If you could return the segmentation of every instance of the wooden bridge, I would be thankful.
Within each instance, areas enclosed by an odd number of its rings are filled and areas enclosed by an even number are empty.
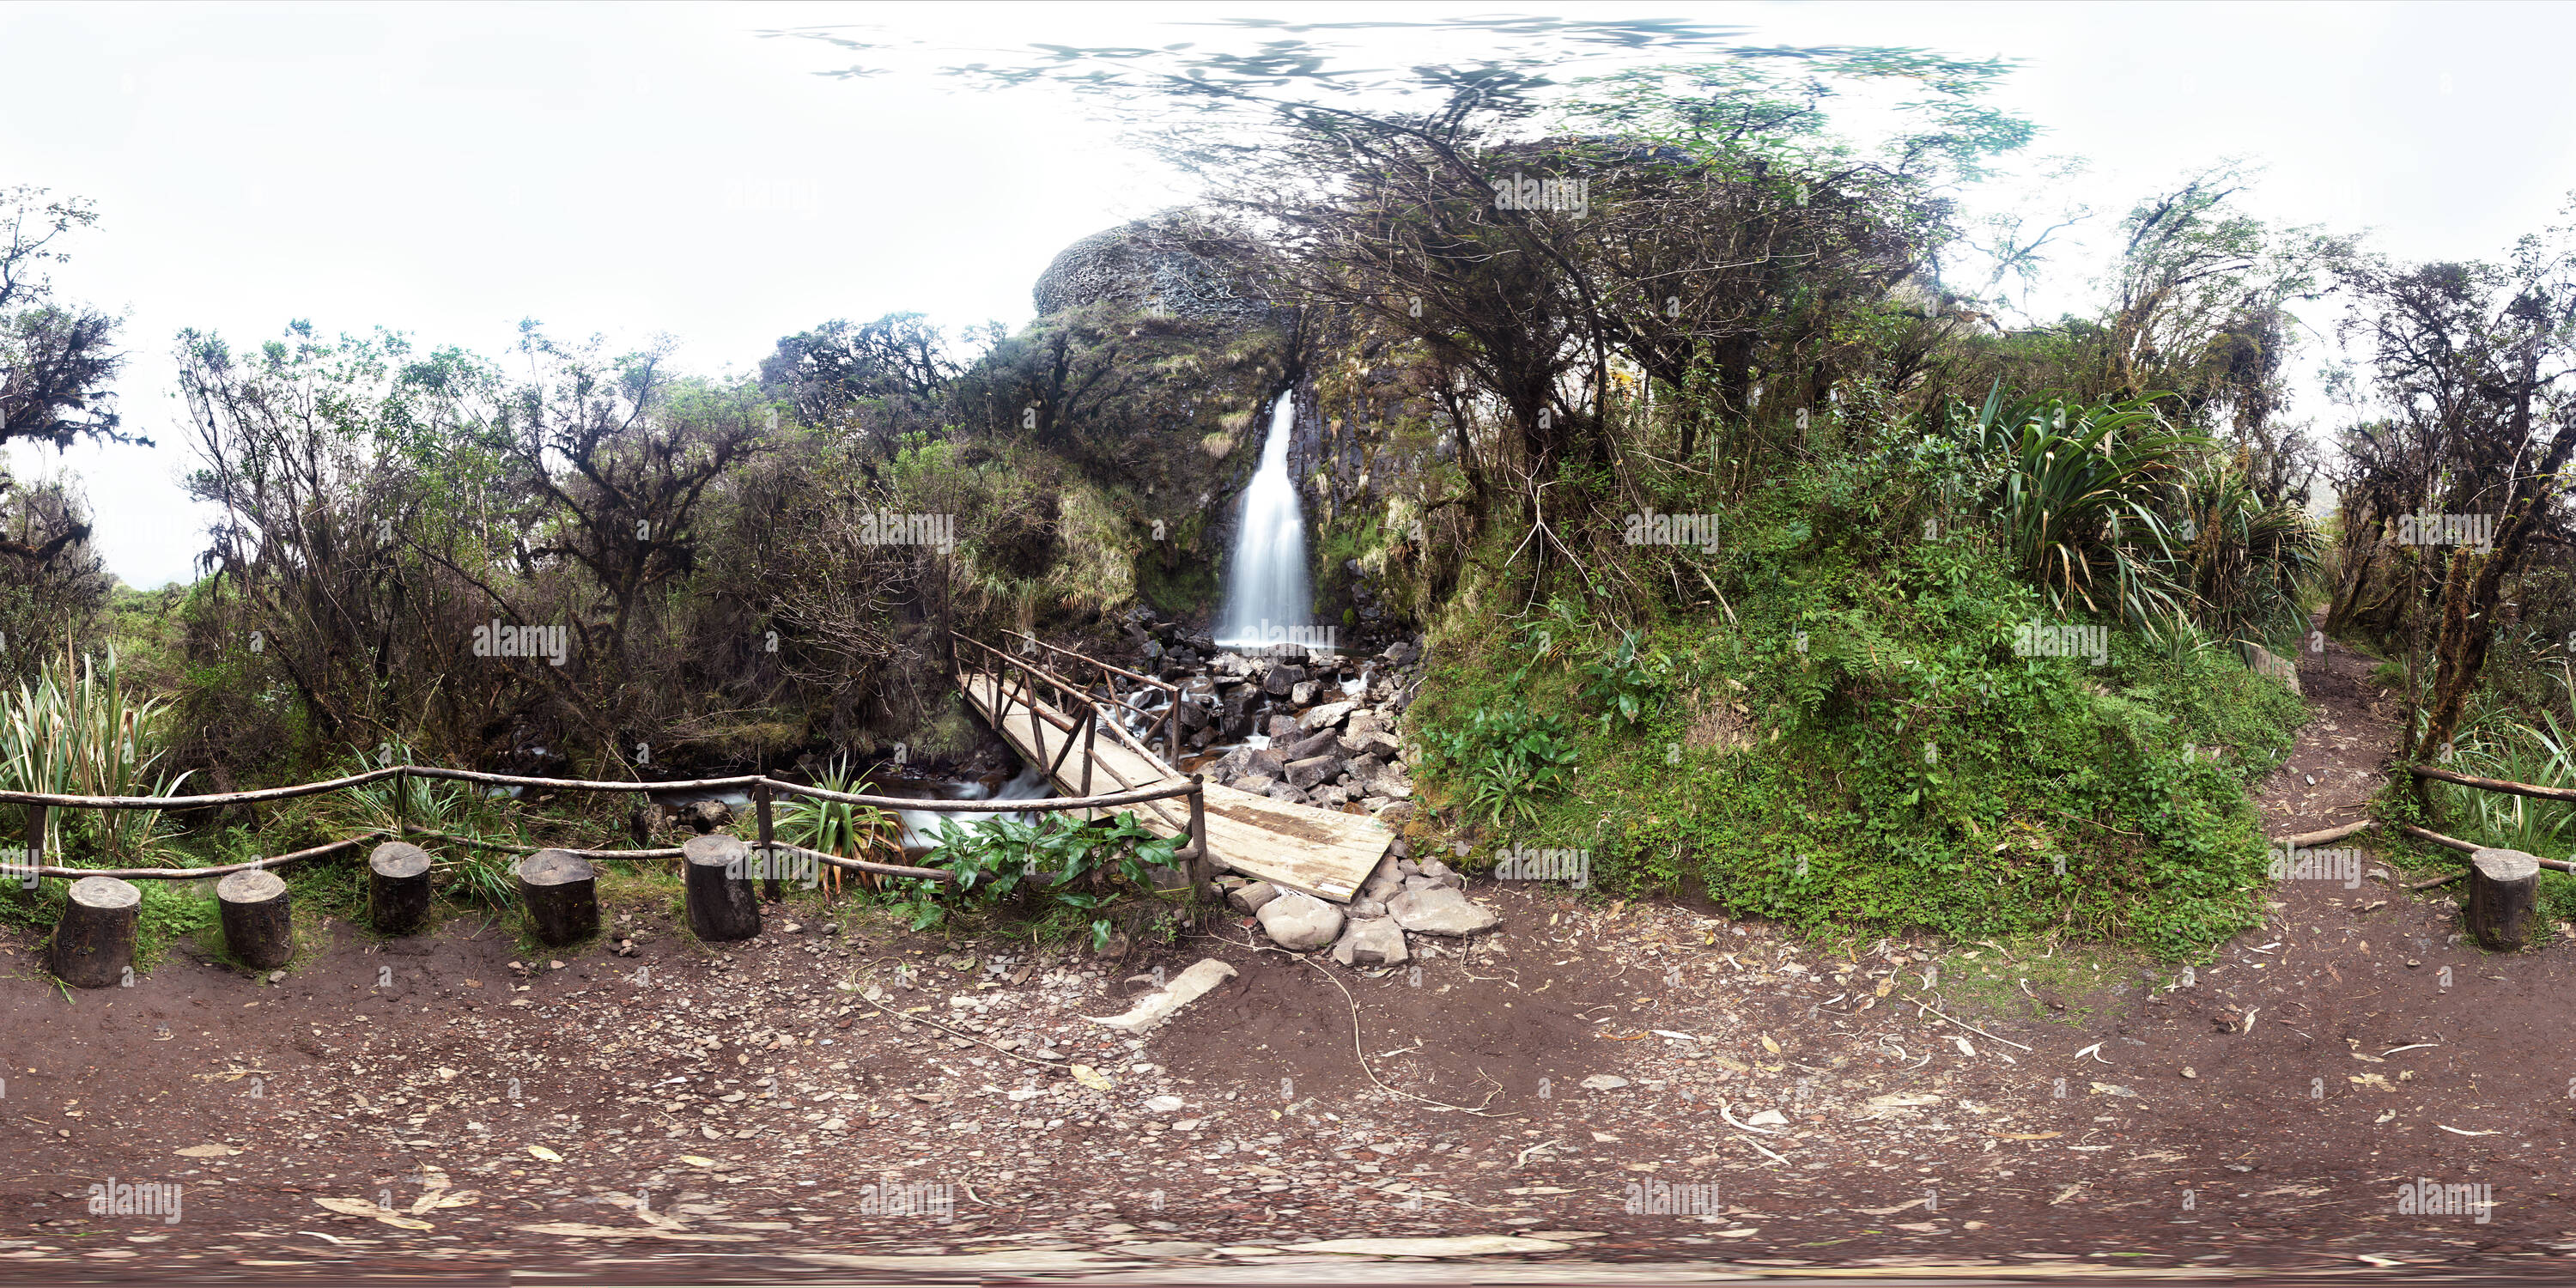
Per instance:
[[[1337,903],[1352,899],[1394,841],[1392,829],[1372,818],[1269,799],[1184,775],[1172,763],[1178,759],[1180,690],[1171,684],[1023,636],[1017,656],[958,634],[957,684],[968,701],[1025,760],[1045,768],[1053,784],[1070,796],[1167,788],[1199,781],[1209,858],[1218,865]],[[1138,823],[1165,836],[1186,835],[1188,821],[1166,800],[1148,803]],[[1150,735],[1141,740],[1115,717],[1122,712],[1142,716]],[[1158,711],[1137,704],[1152,692],[1165,699]],[[1148,744],[1158,738],[1164,749],[1159,756]]]

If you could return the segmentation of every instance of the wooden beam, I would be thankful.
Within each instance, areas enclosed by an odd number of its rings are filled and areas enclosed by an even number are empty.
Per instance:
[[[2576,803],[2576,788],[2562,788],[2542,786],[2472,776],[2421,765],[2409,766],[2409,772],[2418,777],[2449,782],[2482,790]]]

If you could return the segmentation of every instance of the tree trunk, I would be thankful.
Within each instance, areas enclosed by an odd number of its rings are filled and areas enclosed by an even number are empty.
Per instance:
[[[749,848],[738,838],[720,833],[693,837],[683,844],[685,903],[690,931],[703,942],[728,942],[746,939],[758,934],[762,926],[761,910],[753,889]]]
[[[263,970],[284,966],[293,956],[293,944],[290,899],[286,885],[272,870],[248,869],[227,875],[217,885],[220,919],[228,949],[245,965]]]
[[[518,865],[518,886],[533,930],[540,941],[555,947],[573,944],[598,932],[599,919],[595,876],[588,861],[561,849],[543,849],[525,859]]]
[[[56,925],[48,956],[49,970],[66,983],[89,990],[129,983],[139,911],[139,891],[133,884],[116,878],[93,876],[79,879],[71,886],[62,916]]]
[[[2514,850],[2487,848],[2472,853],[2465,923],[2480,945],[2491,951],[2516,951],[2526,946],[2535,918],[2539,864],[2532,855]]]
[[[410,934],[424,919],[430,903],[431,858],[422,848],[405,842],[387,842],[373,849],[369,862],[371,922],[380,933],[395,935]]]

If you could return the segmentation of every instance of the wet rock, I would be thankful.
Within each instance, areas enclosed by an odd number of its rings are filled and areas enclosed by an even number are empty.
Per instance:
[[[1338,907],[1301,892],[1287,891],[1265,904],[1257,914],[1265,934],[1281,947],[1301,951],[1325,946],[1334,942],[1343,929],[1345,917]]]
[[[1262,685],[1263,691],[1274,696],[1284,697],[1289,695],[1297,685],[1307,681],[1306,671],[1301,667],[1284,663],[1272,666],[1263,679]]]
[[[1499,917],[1488,909],[1474,903],[1454,888],[1437,887],[1426,890],[1407,890],[1388,904],[1390,915],[1405,930],[1451,937],[1465,937],[1492,931],[1499,923]]]
[[[1302,790],[1312,788],[1338,776],[1341,771],[1342,761],[1338,755],[1326,754],[1291,762],[1287,767],[1286,778],[1289,784]]]

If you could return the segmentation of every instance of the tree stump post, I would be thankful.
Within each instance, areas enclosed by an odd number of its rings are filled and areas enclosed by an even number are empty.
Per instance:
[[[139,911],[139,891],[133,884],[116,878],[93,876],[74,881],[49,947],[48,964],[52,972],[66,983],[85,989],[113,987],[127,982],[130,975]]]
[[[293,955],[290,897],[286,885],[275,873],[265,869],[248,869],[229,874],[219,881],[216,890],[225,942],[233,955],[247,965],[264,970],[284,966]]]
[[[431,857],[419,847],[399,840],[381,844],[372,851],[369,862],[371,920],[380,933],[397,935],[411,933],[424,920],[430,903]]]
[[[2465,921],[2478,943],[2492,951],[2515,951],[2525,947],[2536,920],[2538,861],[2531,854],[2507,849],[2483,848],[2472,853]]]
[[[553,946],[569,945],[592,935],[598,931],[599,917],[595,877],[591,865],[581,857],[560,849],[542,849],[522,861],[517,868],[519,890],[532,927],[540,941]]]
[[[753,888],[749,848],[739,839],[722,833],[690,838],[683,846],[686,915],[693,935],[706,942],[728,942],[751,938],[762,929],[762,912]]]

